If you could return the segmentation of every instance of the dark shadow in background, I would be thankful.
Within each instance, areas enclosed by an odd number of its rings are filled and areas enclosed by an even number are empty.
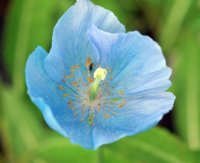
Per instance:
[[[6,17],[6,13],[7,13],[10,2],[10,0],[0,0],[0,77],[4,83],[5,84],[10,84],[11,81],[10,81],[6,68],[4,60],[3,51],[4,51],[3,47],[4,39],[4,32],[5,28],[4,30],[5,25],[4,27]]]
[[[9,84],[10,82],[7,71],[6,71],[4,59],[3,53],[3,49],[4,37],[3,38],[4,32],[4,28],[5,18],[9,4],[10,4],[10,0],[0,0],[0,80],[2,80],[4,84]],[[5,154],[3,146],[2,139],[1,140],[2,134],[0,129],[0,156]]]

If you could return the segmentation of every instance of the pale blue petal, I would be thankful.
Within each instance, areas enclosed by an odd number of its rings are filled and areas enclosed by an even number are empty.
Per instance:
[[[78,65],[82,67],[81,70],[83,74],[87,70],[85,66],[85,62],[88,56],[91,58],[94,65],[98,65],[97,64],[99,57],[93,49],[87,38],[86,33],[93,23],[99,28],[105,31],[112,32],[112,33],[119,32],[126,32],[124,27],[113,13],[99,6],[95,5],[91,2],[87,0],[78,0],[76,4],[69,9],[59,20],[54,29],[53,36],[52,47],[50,53],[46,59],[45,63],[45,67],[47,72],[53,79],[58,80],[62,78],[64,73],[69,73],[70,67],[74,65]]]
[[[45,71],[44,66],[44,61],[48,54],[39,46],[30,56],[27,62],[26,67],[26,81],[28,89],[28,93],[32,101],[36,104],[43,114],[45,120],[50,127],[66,137],[69,137],[72,142],[77,143],[86,148],[93,148],[92,128],[86,123],[81,123],[80,121],[81,117],[81,113],[79,113],[80,107],[78,102],[76,102],[77,115],[75,118],[73,110],[68,108],[67,102],[70,100],[76,100],[78,94],[67,87],[63,83],[63,87],[67,90],[61,90],[57,87],[60,83],[49,78],[49,77]],[[63,94],[66,93],[71,95],[68,97],[64,97]]]
[[[93,132],[94,137],[96,138],[94,143],[96,148],[103,144],[115,141],[125,136],[135,134],[143,131],[158,123],[159,120],[168,112],[172,109],[175,98],[173,94],[165,92],[171,85],[169,78],[171,74],[171,69],[166,66],[166,62],[159,45],[147,36],[143,36],[137,32],[134,32],[114,34],[103,31],[94,26],[87,32],[89,38],[95,49],[100,57],[99,64],[102,68],[112,69],[108,74],[107,78],[114,94],[107,98],[108,101],[112,99],[119,98],[126,101],[126,105],[123,106],[123,108],[119,108],[115,105],[104,105],[102,109],[105,114],[110,114],[110,118],[105,119],[103,114],[96,113],[96,119],[95,123],[96,125]],[[120,90],[124,91],[124,95],[122,97],[116,92]],[[112,115],[112,112],[116,113],[116,117]],[[112,76],[112,80],[108,79]]]
[[[46,56],[47,56],[47,52],[43,49],[40,47],[38,47],[30,56],[27,62],[26,67],[26,81],[28,89],[28,93],[31,98],[31,99],[39,108],[43,114],[45,120],[50,127],[60,133],[65,136],[67,136],[67,135],[63,129],[62,129],[53,115],[51,110],[48,105],[44,100],[44,96],[46,96],[45,100],[49,98],[50,99],[49,95],[46,93],[48,93],[46,90],[50,91],[51,90],[56,87],[54,82],[45,74],[43,66],[43,62]],[[53,90],[51,93],[52,94]]]
[[[102,67],[111,69],[113,70],[109,74],[112,78],[111,85],[117,90],[121,90],[128,91],[127,94],[132,94],[140,92],[144,90],[150,90],[160,92],[165,90],[169,88],[172,83],[168,80],[171,74],[171,69],[166,66],[166,62],[163,55],[161,50],[158,44],[148,37],[142,35],[137,32],[133,32],[116,34],[109,33],[101,30],[94,26],[87,32],[90,40],[96,50],[100,56],[100,60],[98,64]]]
[[[171,80],[170,82],[169,78],[171,74],[171,69],[167,67],[146,75],[139,75],[132,77],[134,76],[129,77],[128,81],[125,77],[122,77],[126,80],[120,81],[122,82],[117,83],[115,88],[118,90],[124,90],[126,94],[126,95],[130,95],[135,96],[142,95],[150,93],[162,92],[167,90],[171,85]],[[133,83],[135,84],[130,84]]]
[[[49,127],[53,129],[64,136],[67,137],[67,134],[58,123],[53,114],[50,107],[47,105],[43,99],[38,97],[36,98],[35,99],[32,95],[31,97],[31,93],[29,93],[30,96],[33,103],[39,108],[40,108],[41,111],[45,120]]]
[[[139,97],[133,97],[128,100],[126,105],[122,108],[113,107],[111,110],[117,114],[113,115],[110,114],[110,118],[105,119],[104,116],[100,115],[97,113],[95,121],[95,127],[93,131],[93,136],[95,141],[94,144],[94,148],[98,148],[99,146],[113,142],[123,137],[133,135],[144,131],[152,127],[158,123],[162,118],[164,114],[168,113],[172,108],[174,103],[175,98],[173,94],[169,93],[160,93],[156,94],[152,94]],[[101,108],[105,107],[105,109],[110,107],[106,105]]]

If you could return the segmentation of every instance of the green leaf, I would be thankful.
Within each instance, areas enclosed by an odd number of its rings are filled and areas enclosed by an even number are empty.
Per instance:
[[[130,137],[123,138],[123,139],[112,144],[105,145],[96,151],[91,151],[72,144],[65,138],[55,135],[48,135],[48,138],[45,140],[41,140],[40,146],[35,152],[32,158],[45,160],[50,163],[63,162],[78,162],[82,163],[86,162],[90,163],[90,162],[113,163],[117,162],[122,163],[142,162],[153,163],[157,162],[168,163],[191,163],[195,162],[195,158],[193,154],[183,143],[174,136],[167,131],[163,129],[159,128],[155,128],[147,132]],[[78,152],[79,157],[76,156]]]
[[[39,143],[41,144],[40,146],[35,152],[31,159],[40,159],[45,160],[49,163],[61,163],[68,162],[85,163],[83,162],[92,163],[97,162],[97,152],[95,151],[84,149],[77,145],[71,144],[68,139],[56,134],[51,134]]]
[[[194,162],[194,159],[192,153],[188,150],[186,146],[175,137],[167,131],[160,128],[154,128],[149,131],[132,137],[126,138],[123,139],[118,142],[115,143],[107,146],[105,150],[110,150],[118,157],[124,157],[124,159],[131,163],[132,162],[140,162],[153,163],[157,162],[168,163],[189,163]]]
[[[11,2],[10,11],[7,18],[5,30],[5,44],[4,51],[7,67],[11,74],[14,86],[15,91],[21,96],[24,92],[24,69],[27,57],[36,47],[36,46],[40,45],[48,49],[51,41],[51,35],[54,24],[52,17],[54,16],[54,10],[56,0],[51,0],[51,2],[48,0],[36,0],[32,1],[26,0],[15,0]]]
[[[75,144],[70,143],[68,139],[58,135],[52,134],[53,135],[48,135],[48,139],[46,136],[46,140],[42,140],[40,144],[42,145],[39,148],[35,150],[35,154],[34,154],[29,158],[37,160],[39,159],[47,161],[49,163],[58,163],[56,162],[62,163],[67,162],[86,163],[84,162],[91,163],[117,163],[115,162],[122,163],[128,163],[126,157],[119,155],[115,151],[107,150],[106,148],[102,147],[94,151],[95,150],[90,150],[83,148],[78,145],[73,145]]]
[[[177,37],[184,21],[189,10],[192,0],[188,1],[189,0],[181,0],[183,1],[178,0],[174,0],[174,3],[170,11],[170,13],[167,18],[167,19],[163,25],[161,29],[162,29],[160,36],[160,41],[163,48],[165,52],[169,50],[173,47],[174,44],[177,39]]]
[[[183,29],[179,37],[178,43],[174,51],[174,53],[177,57],[176,65],[175,70],[174,81],[176,93],[179,99],[176,103],[176,118],[175,120],[178,131],[183,139],[187,142],[189,147],[193,150],[200,150],[200,112],[199,108],[200,104],[199,100],[200,90],[200,84],[198,81],[200,80],[198,71],[200,67],[199,63],[200,59],[200,33],[199,31],[200,27],[200,23],[199,16],[200,12],[197,0],[194,0],[191,6],[191,12],[189,13]]]
[[[186,27],[183,31],[176,49],[175,54],[180,57],[176,65],[176,69],[174,77],[174,81],[176,92],[178,99],[176,102],[176,118],[175,120],[177,128],[179,132],[183,138],[188,144],[191,149],[196,150],[200,149],[200,112],[199,108],[200,104],[199,98],[200,92],[199,74],[200,64],[200,43],[199,38],[200,34],[199,30],[200,26],[200,21],[199,23],[199,27],[197,31],[196,30],[192,32],[191,27]]]
[[[196,151],[195,150],[194,154],[196,158],[196,161],[197,163],[200,162],[200,150]]]
[[[35,114],[36,109],[34,109],[29,105],[26,102],[23,98],[17,96],[12,90],[4,88],[1,95],[2,104],[1,102],[2,112],[2,137],[5,148],[5,151],[8,156],[8,158],[12,163],[15,159],[15,163],[19,161],[17,159],[21,157],[25,151],[29,150],[33,150],[35,148],[39,145],[37,141],[38,138],[40,137],[44,130],[36,116],[34,116]]]

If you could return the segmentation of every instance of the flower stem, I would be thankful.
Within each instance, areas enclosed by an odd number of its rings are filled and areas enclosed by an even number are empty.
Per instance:
[[[100,163],[103,163],[104,161],[104,152],[102,146],[98,151],[98,161],[96,162]]]

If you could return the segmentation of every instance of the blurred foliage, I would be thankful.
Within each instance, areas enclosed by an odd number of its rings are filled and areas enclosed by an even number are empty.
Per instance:
[[[164,129],[156,128],[141,134],[131,137],[125,138],[115,143],[102,147],[96,151],[92,151],[84,149],[72,144],[66,139],[46,127],[41,115],[34,105],[30,101],[27,96],[24,78],[24,70],[26,59],[36,46],[40,45],[49,50],[51,43],[52,30],[59,17],[73,4],[75,0],[11,0],[8,13],[6,19],[4,37],[4,49],[3,54],[8,72],[12,83],[8,86],[2,81],[0,81],[0,141],[2,141],[2,154],[0,154],[0,162],[13,163],[62,163],[66,162],[89,163],[110,163],[114,162],[125,163],[135,162],[154,163],[160,162],[173,163],[187,163],[200,162],[200,77],[199,73],[200,65],[200,0],[93,0],[93,2],[113,11],[121,21],[127,26],[127,31],[132,30],[139,30],[144,34],[148,34],[160,43],[168,60],[168,65],[174,68],[172,79],[173,85],[172,89],[177,98],[173,113],[173,120],[175,127],[175,135]]]
[[[154,128],[156,129],[151,129],[150,131],[140,134],[130,138],[126,138],[116,143],[112,144],[108,146],[112,150],[119,155],[126,158],[129,162],[133,161],[138,162],[153,162],[172,163],[176,163],[193,162],[194,158],[192,154],[187,148],[186,146],[181,143],[178,139],[174,137],[168,132],[160,128]]]
[[[200,112],[199,108],[200,104],[199,98],[200,94],[200,85],[199,81],[200,81],[199,75],[200,57],[200,34],[199,29],[197,30],[195,26],[196,21],[191,21],[189,25],[181,31],[176,48],[174,49],[174,53],[177,57],[176,66],[176,72],[175,81],[180,84],[175,85],[176,89],[177,97],[179,97],[179,100],[177,100],[177,107],[176,114],[177,128],[180,133],[187,142],[190,148],[195,150],[200,148]],[[200,23],[200,22],[197,18],[196,20]]]

